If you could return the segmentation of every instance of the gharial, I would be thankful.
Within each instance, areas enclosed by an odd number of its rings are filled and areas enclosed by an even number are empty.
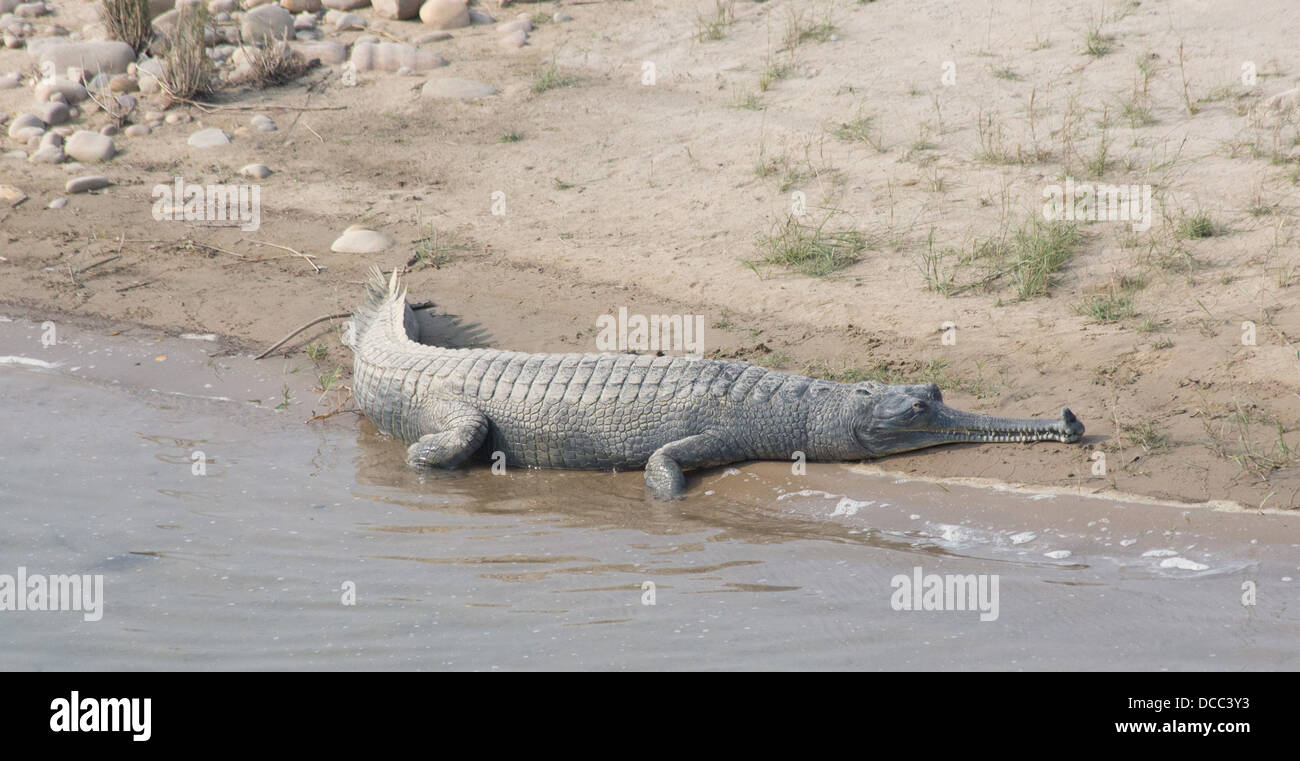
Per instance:
[[[418,467],[456,468],[476,454],[503,453],[508,466],[604,470],[645,469],[645,479],[654,498],[677,499],[685,493],[684,470],[761,459],[791,460],[800,451],[808,461],[862,460],[953,442],[1079,442],[1085,427],[1069,409],[1063,409],[1059,420],[1006,418],[964,412],[946,406],[936,384],[888,385],[875,382],[841,383],[779,372],[741,361],[627,354],[533,354],[492,349],[456,349],[419,344],[419,328],[396,269],[387,281],[378,268],[371,268],[364,303],[355,310],[349,343],[354,353],[353,393],[360,408],[378,429],[408,442],[407,462]]]

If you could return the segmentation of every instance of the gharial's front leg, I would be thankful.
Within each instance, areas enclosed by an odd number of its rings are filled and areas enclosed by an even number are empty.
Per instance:
[[[411,466],[429,468],[436,467],[455,468],[479,449],[486,437],[489,427],[488,419],[474,406],[460,402],[433,399],[422,403],[418,415],[419,429],[422,434],[419,439],[408,448],[406,462]]]
[[[685,495],[685,478],[683,469],[716,466],[736,461],[736,457],[727,457],[724,441],[707,433],[692,436],[669,443],[656,450],[650,457],[645,467],[645,480],[654,497],[661,500],[676,500]]]

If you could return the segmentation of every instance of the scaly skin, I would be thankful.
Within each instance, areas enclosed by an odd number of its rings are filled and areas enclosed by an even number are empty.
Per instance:
[[[410,443],[407,462],[420,467],[456,467],[480,451],[501,452],[510,466],[614,470],[645,468],[647,483],[656,499],[677,499],[686,491],[683,470],[757,459],[789,460],[800,452],[810,461],[857,460],[955,441],[1079,441],[1084,426],[1066,409],[1059,420],[996,418],[948,409],[935,385],[889,386],[872,382],[844,384],[774,371],[743,362],[620,354],[530,354],[489,349],[449,349],[416,343],[417,325],[394,276],[387,283],[376,268],[368,285],[366,303],[354,314],[354,395],[361,409],[379,429]]]

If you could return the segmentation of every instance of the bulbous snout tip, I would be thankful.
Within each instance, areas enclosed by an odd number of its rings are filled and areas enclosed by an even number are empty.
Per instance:
[[[1078,441],[1082,438],[1085,431],[1085,426],[1069,408],[1062,408],[1061,413],[1061,427],[1066,437],[1067,443],[1073,443]]]

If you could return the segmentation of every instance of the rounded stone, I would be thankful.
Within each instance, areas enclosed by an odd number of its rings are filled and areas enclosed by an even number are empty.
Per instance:
[[[17,139],[19,130],[31,128],[39,128],[43,133],[46,126],[41,119],[33,114],[27,113],[21,113],[10,124],[8,132],[9,137]]]
[[[123,134],[128,137],[139,137],[151,134],[151,128],[145,124],[134,124],[129,126],[124,130]]]
[[[421,6],[421,0],[371,0],[371,5],[377,15],[383,18],[395,20],[408,20],[416,18],[419,14]]]
[[[267,132],[277,131],[277,126],[271,118],[264,114],[256,114],[250,120],[251,126],[258,131]]]
[[[69,120],[70,114],[68,106],[64,103],[56,101],[49,101],[51,102],[40,103],[32,107],[32,113],[47,124],[52,126],[64,124]]]
[[[67,199],[59,197],[61,198],[56,198],[50,201],[47,208],[54,209],[59,209],[64,208],[67,204]]]
[[[217,128],[206,128],[198,131],[192,134],[187,141],[189,146],[201,148],[208,148],[228,145],[230,142],[229,136],[223,131]]]
[[[256,163],[247,165],[240,169],[240,174],[258,179],[264,179],[272,174],[272,170],[263,164]]]
[[[106,177],[101,175],[86,175],[69,180],[65,186],[65,191],[71,194],[84,192],[101,189],[112,184],[110,180]]]
[[[381,252],[393,246],[396,241],[386,234],[355,225],[350,227],[338,238],[331,244],[331,251],[338,253],[364,254]]]
[[[428,0],[420,7],[419,16],[423,23],[436,29],[453,29],[469,26],[471,22],[470,15],[465,0]]]
[[[85,130],[79,130],[68,139],[64,149],[66,154],[80,161],[87,162],[101,162],[112,158],[116,151],[114,141],[108,136]]]

